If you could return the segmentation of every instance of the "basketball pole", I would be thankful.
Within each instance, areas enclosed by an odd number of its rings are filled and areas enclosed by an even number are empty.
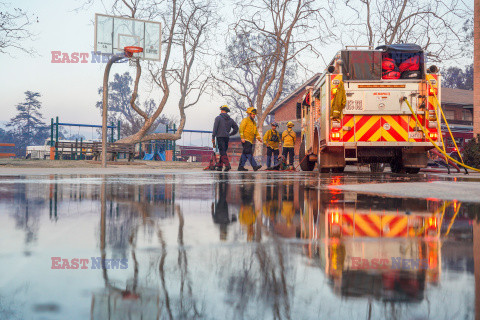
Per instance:
[[[119,60],[123,59],[125,57],[122,55],[113,55],[109,60],[106,66],[104,74],[103,87],[103,99],[102,122],[102,167],[105,168],[107,167],[107,141],[108,137],[107,130],[107,125],[108,103],[108,83],[109,75],[112,64]]]

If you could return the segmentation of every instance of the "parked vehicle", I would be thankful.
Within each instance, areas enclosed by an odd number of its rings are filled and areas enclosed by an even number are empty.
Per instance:
[[[40,146],[27,146],[26,151],[26,159],[49,159],[51,151],[51,142],[50,138],[45,140],[44,145]],[[57,153],[61,154],[63,159],[69,159],[71,153],[74,152],[80,153],[81,151],[89,157],[91,158],[92,154],[91,154],[90,150],[86,150],[85,148],[80,149],[81,143],[86,145],[95,142],[90,140],[83,140],[80,144],[80,141],[72,140],[60,140],[57,142],[64,143],[69,143],[73,145],[77,144],[77,151],[74,146],[73,148],[70,147],[63,147],[57,150]]]
[[[428,162],[427,151],[434,147],[417,124],[404,98],[410,103],[415,113],[431,139],[440,144],[441,128],[438,124],[441,95],[441,77],[436,66],[426,67],[426,55],[420,46],[412,44],[401,44],[380,46],[375,49],[347,48],[336,55],[316,84],[308,88],[302,102],[297,103],[297,114],[302,120],[301,145],[299,155],[301,169],[305,171],[312,171],[317,163],[320,172],[342,172],[347,164],[371,164],[371,171],[381,170],[386,162],[390,164],[392,172],[418,173]]]

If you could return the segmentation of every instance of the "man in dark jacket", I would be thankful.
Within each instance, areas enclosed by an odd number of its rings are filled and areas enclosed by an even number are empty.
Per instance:
[[[228,113],[230,110],[226,104],[220,107],[221,112],[219,116],[216,117],[214,124],[212,136],[212,142],[215,149],[215,137],[217,143],[220,155],[220,159],[216,166],[216,171],[221,171],[224,164],[225,166],[224,171],[229,171],[231,168],[227,154],[229,139],[230,136],[235,135],[238,131],[238,125],[229,117]]]

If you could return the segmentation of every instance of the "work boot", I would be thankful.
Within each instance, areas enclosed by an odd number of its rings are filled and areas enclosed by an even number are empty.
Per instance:
[[[216,166],[215,170],[218,171],[222,171],[222,166]]]
[[[238,171],[248,171],[248,169],[244,168],[246,167],[240,166],[239,166],[237,170]]]
[[[227,172],[231,170],[231,166],[230,165],[226,165],[224,169],[224,172]]]
[[[253,167],[254,172],[255,171],[258,171],[262,166],[261,165],[257,165]]]

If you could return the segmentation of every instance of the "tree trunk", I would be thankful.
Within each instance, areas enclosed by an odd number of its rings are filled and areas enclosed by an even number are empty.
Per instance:
[[[254,154],[256,159],[259,164],[262,164],[263,160],[264,144],[259,142],[258,139],[255,143],[255,150]],[[263,139],[263,125],[259,124],[258,124],[257,128],[260,138]]]

